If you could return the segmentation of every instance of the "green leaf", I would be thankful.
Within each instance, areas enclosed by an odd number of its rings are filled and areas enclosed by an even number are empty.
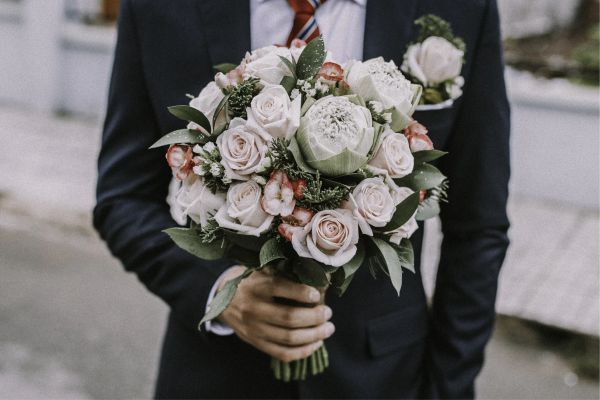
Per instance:
[[[395,212],[390,221],[382,230],[385,231],[391,231],[400,227],[410,220],[410,219],[416,212],[419,205],[419,192],[415,192],[409,196],[398,205]]]
[[[238,65],[230,63],[224,63],[213,66],[213,68],[218,72],[220,72],[225,74],[235,69]]]
[[[437,168],[429,164],[425,163],[424,164],[416,165],[412,173],[405,177],[398,179],[394,179],[395,183],[400,186],[405,186],[410,188],[415,191],[426,190],[439,186],[446,178]]]
[[[293,78],[296,78],[296,67],[294,63],[287,58],[282,56],[278,56],[281,60],[287,67],[291,73]]]
[[[353,274],[347,277],[344,277],[344,272],[341,268],[332,275],[332,287],[336,294],[340,297],[344,294],[353,278],[354,278],[355,274]]]
[[[420,151],[413,153],[414,160],[414,164],[417,165],[433,161],[440,158],[448,153],[443,151],[437,150],[428,150]]]
[[[375,245],[381,257],[384,261],[392,283],[399,296],[402,285],[402,263],[395,249],[386,241],[375,237],[370,238]]]
[[[227,95],[223,97],[223,98],[219,103],[216,108],[215,111],[213,118],[212,125],[216,127],[217,120],[222,111],[224,110],[226,106],[229,99],[230,95]]]
[[[269,237],[265,235],[257,237],[252,235],[247,235],[243,234],[227,229],[222,229],[228,241],[244,249],[252,251],[258,254],[263,245],[269,240]]]
[[[185,129],[181,129],[169,133],[165,135],[151,146],[148,148],[152,149],[168,145],[175,144],[194,144],[198,143],[202,144],[206,143],[207,139],[205,135],[198,131],[191,130]]]
[[[319,36],[314,39],[305,47],[298,60],[296,68],[297,79],[307,80],[315,76],[325,61],[326,55],[324,42],[322,36]]]
[[[297,141],[294,136],[290,141],[289,146],[288,144],[288,149],[291,153],[295,161],[299,168],[308,173],[315,174],[316,170],[310,167],[305,161],[300,149]]]
[[[263,244],[260,250],[259,256],[260,262],[260,266],[263,267],[277,260],[286,259],[285,250],[283,244],[279,240],[275,238],[271,238]]]
[[[290,94],[295,87],[296,87],[297,79],[291,76],[284,76],[279,84],[284,87],[288,94]]]
[[[211,130],[211,125],[208,119],[201,111],[190,106],[184,105],[176,105],[168,108],[169,112],[176,117],[182,120],[187,121],[193,122],[199,125],[203,128],[210,134]]]
[[[294,272],[302,283],[314,287],[319,288],[327,286],[329,282],[324,266],[312,259],[306,258],[300,258],[295,262],[293,264],[293,270]]]
[[[396,251],[401,263],[402,267],[407,269],[413,273],[415,273],[414,262],[414,252],[412,244],[409,239],[402,239],[399,246],[392,245]]]
[[[217,240],[209,244],[203,243],[196,230],[187,228],[170,228],[163,231],[174,241],[177,246],[201,259],[210,261],[222,259],[226,253],[227,247],[225,240]]]
[[[354,257],[346,264],[342,268],[344,272],[344,278],[348,278],[354,274],[362,264],[365,258],[365,251],[364,244],[360,241],[357,245],[357,251]]]
[[[237,288],[243,279],[244,279],[255,271],[252,269],[247,269],[244,273],[226,283],[221,290],[219,290],[209,306],[208,311],[204,316],[198,325],[198,329],[201,330],[201,326],[206,322],[216,318],[228,307],[235,295]]]

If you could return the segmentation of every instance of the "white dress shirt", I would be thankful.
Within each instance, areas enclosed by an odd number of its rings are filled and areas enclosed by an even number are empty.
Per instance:
[[[350,59],[362,60],[367,0],[328,0],[316,10],[315,16],[327,50],[332,54],[332,59],[339,63],[344,63]],[[271,45],[285,44],[292,28],[295,14],[287,0],[250,0],[251,36],[251,48],[255,49]],[[215,334],[223,336],[233,334],[233,330],[228,326],[217,321],[210,321],[205,324],[206,330]],[[207,308],[214,297],[218,286],[222,280],[222,274],[212,287],[207,303]]]

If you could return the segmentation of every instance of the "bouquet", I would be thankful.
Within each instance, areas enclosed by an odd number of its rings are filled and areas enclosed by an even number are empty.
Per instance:
[[[324,291],[328,288],[342,296],[359,268],[365,266],[375,275],[379,270],[389,277],[395,290],[400,294],[403,269],[414,272],[413,250],[409,239],[417,228],[417,221],[437,215],[439,201],[444,198],[446,179],[430,162],[446,154],[434,149],[424,126],[410,118],[423,90],[406,79],[394,63],[377,58],[362,62],[353,60],[342,66],[330,60],[320,37],[307,44],[296,40],[290,48],[270,46],[248,53],[239,65],[221,64],[215,77],[189,104],[169,107],[171,114],[189,123],[186,128],[167,134],[151,147],[170,145],[165,158],[182,185],[175,201],[190,220],[189,228],[176,227],[165,231],[179,247],[204,260],[232,259],[248,268],[244,274],[226,283],[213,300],[200,324],[218,317],[230,303],[240,282],[254,272],[263,269]],[[328,356],[324,346],[308,358],[288,363],[273,358],[272,366],[276,378],[289,381],[320,373],[328,366]]]

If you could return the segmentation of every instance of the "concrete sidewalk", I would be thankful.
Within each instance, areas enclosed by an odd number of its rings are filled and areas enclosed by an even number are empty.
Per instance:
[[[501,277],[497,309],[502,314],[518,317],[577,332],[595,336],[599,336],[600,290],[598,262],[598,211],[524,197],[512,196],[509,209],[513,226],[510,233],[512,242]],[[0,109],[0,141],[3,145],[0,151],[0,225],[17,225],[23,221],[34,221],[43,230],[46,223],[73,231],[91,233],[91,210],[94,202],[95,166],[100,136],[99,122],[57,118],[4,107]],[[423,272],[426,287],[431,293],[437,262],[440,237],[438,221],[430,221],[427,228]]]

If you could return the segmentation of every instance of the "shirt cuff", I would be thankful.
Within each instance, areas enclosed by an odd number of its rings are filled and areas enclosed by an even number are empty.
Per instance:
[[[234,334],[234,330],[230,326],[215,319],[215,320],[205,322],[205,330],[219,336],[226,336]],[[213,285],[209,293],[208,299],[206,305],[205,313],[208,312],[209,307],[215,296],[218,288],[222,281],[225,274],[232,268],[229,268],[221,274]]]

